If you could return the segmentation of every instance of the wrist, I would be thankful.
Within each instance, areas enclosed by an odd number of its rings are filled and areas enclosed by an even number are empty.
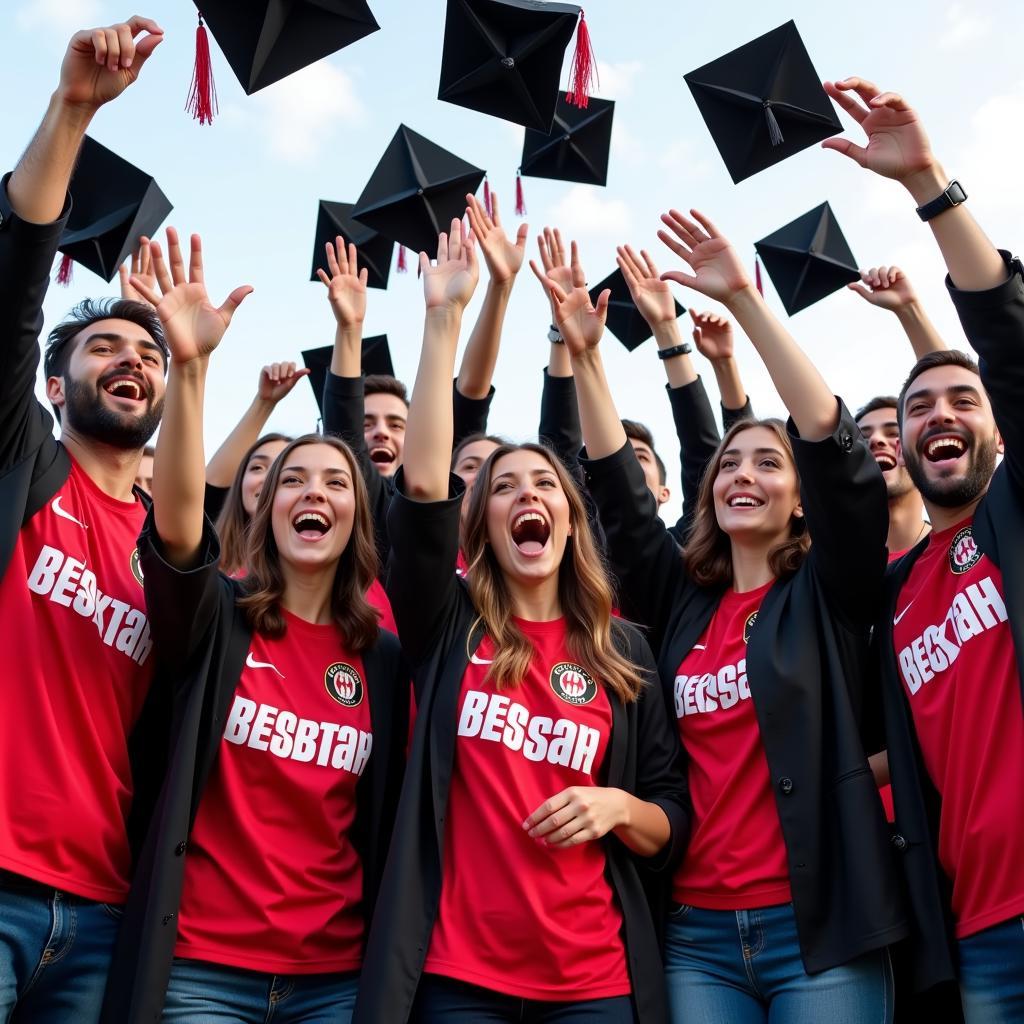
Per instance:
[[[458,304],[443,303],[427,307],[425,317],[428,324],[447,327],[453,327],[458,329],[461,325],[464,307]]]
[[[603,372],[603,364],[599,347],[588,348],[581,352],[577,353],[570,352],[570,364],[575,375],[597,372]]]
[[[898,307],[893,310],[897,318],[903,323],[912,323],[921,321],[923,318],[923,311],[917,299]]]
[[[682,334],[677,319],[651,325],[655,340],[659,350],[678,346],[682,340]]]
[[[515,278],[515,274],[511,273],[507,278],[502,277],[498,277],[492,274],[488,280],[487,291],[496,297],[507,299],[511,293]]]
[[[915,172],[902,179],[901,183],[914,199],[915,204],[919,207],[937,198],[946,188],[949,183],[949,179],[944,170],[938,163],[933,163],[927,167]]]
[[[743,287],[732,292],[728,295],[719,299],[729,310],[735,314],[739,311],[764,306],[764,300],[752,283],[748,281]]]
[[[615,827],[620,827],[629,828],[632,823],[632,804],[630,794],[622,790],[618,789],[614,791],[618,798],[618,804],[617,823]]]
[[[64,95],[60,87],[51,95],[50,106],[50,113],[69,126],[84,133],[87,129],[98,108],[98,104],[86,104],[68,100]]]

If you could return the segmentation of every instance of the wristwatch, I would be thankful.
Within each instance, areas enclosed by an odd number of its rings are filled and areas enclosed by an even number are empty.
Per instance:
[[[548,334],[548,339],[551,344],[563,344],[564,340],[556,325],[551,325]]]
[[[917,213],[921,220],[926,222],[949,209],[963,203],[968,197],[966,192],[958,181],[954,179],[937,198],[917,208]]]
[[[683,343],[667,348],[657,350],[658,359],[665,360],[678,356],[689,354],[692,350],[688,343]]]

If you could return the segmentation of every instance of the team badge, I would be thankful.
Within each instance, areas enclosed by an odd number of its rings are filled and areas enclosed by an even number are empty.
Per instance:
[[[748,644],[750,639],[751,633],[758,616],[758,612],[754,610],[748,617],[745,622],[743,630],[743,640],[745,644]]]
[[[140,586],[143,586],[144,582],[143,572],[141,568],[139,552],[137,546],[133,551],[130,557],[130,570]]]
[[[952,572],[956,574],[963,574],[972,568],[981,558],[981,553],[976,544],[971,526],[968,526],[957,532],[952,541],[948,553],[949,564]]]
[[[581,666],[573,663],[558,663],[552,668],[549,679],[552,691],[562,700],[573,705],[582,705],[590,703],[597,694],[597,684]]]
[[[346,707],[354,707],[359,705],[363,698],[364,686],[359,674],[355,668],[349,664],[342,662],[335,662],[328,667],[325,673],[325,687],[329,696],[338,703]]]

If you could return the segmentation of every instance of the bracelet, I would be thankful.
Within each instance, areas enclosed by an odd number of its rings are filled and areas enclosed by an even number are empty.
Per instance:
[[[666,349],[659,349],[657,353],[659,359],[666,360],[677,356],[689,354],[693,350],[689,344],[684,342]]]
[[[564,344],[564,340],[556,325],[552,324],[549,329],[548,336],[549,342],[553,344]]]

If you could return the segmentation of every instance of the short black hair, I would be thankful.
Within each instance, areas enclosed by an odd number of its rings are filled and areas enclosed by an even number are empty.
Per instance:
[[[640,422],[622,418],[621,423],[628,439],[642,442],[651,450],[657,467],[660,485],[664,487],[667,481],[667,468],[655,448],[653,436],[649,428]]]
[[[65,319],[51,330],[46,343],[44,358],[44,372],[46,377],[61,377],[66,373],[70,358],[69,342],[82,331],[98,321],[109,319],[122,319],[133,323],[145,330],[159,347],[164,359],[164,369],[166,373],[170,355],[159,318],[153,307],[145,303],[122,299],[94,299],[86,298],[74,307]]]
[[[383,374],[375,374],[364,377],[364,397],[374,394],[382,393],[392,395],[400,399],[408,409],[409,403],[406,386],[395,377]]]
[[[887,408],[898,409],[899,401],[896,396],[888,395],[881,395],[872,398],[863,406],[857,411],[854,417],[855,422],[859,423],[862,418],[870,413]]]
[[[915,363],[902,387],[899,395],[897,409],[898,421],[902,427],[903,420],[903,407],[909,388],[920,375],[934,368],[942,366],[958,366],[980,377],[980,370],[977,362],[969,355],[958,349],[944,349],[927,353]]]

